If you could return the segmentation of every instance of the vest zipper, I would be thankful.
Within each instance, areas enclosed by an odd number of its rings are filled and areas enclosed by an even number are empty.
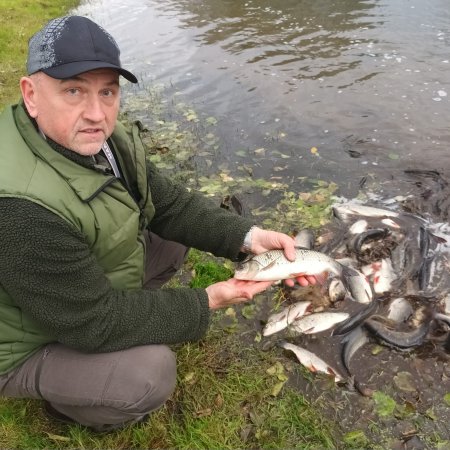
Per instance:
[[[92,200],[101,192],[108,186],[114,182],[115,180],[119,181],[119,179],[113,176],[110,177],[101,187],[94,192],[91,196],[84,200],[81,200],[85,203],[89,203]]]

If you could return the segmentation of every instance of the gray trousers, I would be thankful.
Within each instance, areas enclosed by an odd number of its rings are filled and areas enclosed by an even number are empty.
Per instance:
[[[107,353],[83,353],[67,347],[59,343],[52,343],[39,350],[18,367],[0,377],[0,395],[6,397],[43,399],[50,403],[53,409],[81,424],[98,431],[106,431],[139,421],[152,411],[162,406],[173,392],[176,380],[176,361],[174,353],[167,346],[161,345],[136,346],[125,350]],[[145,288],[157,288],[170,278],[181,266],[187,253],[187,248],[179,244],[163,240],[150,232],[147,252]]]

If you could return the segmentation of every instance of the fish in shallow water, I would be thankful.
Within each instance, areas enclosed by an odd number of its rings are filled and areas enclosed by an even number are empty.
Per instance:
[[[372,295],[369,284],[364,276],[358,271],[349,267],[344,266],[325,254],[317,251],[307,249],[300,247],[296,247],[296,257],[294,261],[291,261],[286,258],[282,250],[271,250],[251,257],[239,264],[236,269],[234,277],[241,280],[268,281],[275,281],[302,276],[315,276],[320,283],[324,283],[329,273],[331,273],[340,278],[343,282],[347,292],[352,293],[349,284],[351,279],[352,288],[355,289],[355,285],[361,286],[361,292],[366,292],[367,297],[371,299]]]
[[[300,363],[311,371],[315,373],[320,372],[332,376],[336,382],[344,381],[344,378],[339,372],[313,353],[303,348],[290,343],[286,341],[281,341],[277,344],[284,349],[292,351],[296,356]]]
[[[285,308],[281,311],[277,313],[270,315],[266,324],[262,332],[263,336],[268,336],[280,331],[284,329],[297,320],[301,317],[311,313],[311,301],[301,301],[289,306]]]

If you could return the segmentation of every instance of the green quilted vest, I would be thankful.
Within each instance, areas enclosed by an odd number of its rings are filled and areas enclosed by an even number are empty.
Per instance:
[[[139,136],[139,123],[134,124],[129,130],[119,123],[110,139],[128,185],[138,189],[141,199],[134,200],[120,181],[113,176],[107,176],[79,165],[53,150],[35,129],[21,105],[4,109],[0,117],[0,196],[23,198],[34,202],[48,209],[70,223],[83,234],[98,262],[104,270],[113,287],[117,289],[133,289],[141,287],[144,273],[145,243],[141,233],[154,215],[154,208],[149,193],[146,175],[145,151]],[[55,340],[30,317],[26,316],[0,285],[0,374],[11,370],[44,344]]]

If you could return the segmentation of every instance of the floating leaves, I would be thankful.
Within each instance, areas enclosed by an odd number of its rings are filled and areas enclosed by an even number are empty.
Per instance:
[[[215,117],[202,115],[177,97],[172,102],[162,98],[163,88],[150,91],[128,97],[125,101],[126,110],[130,111],[125,119],[138,119],[144,124],[145,130],[141,135],[144,142],[150,149],[149,159],[161,170],[176,180],[183,182],[188,189],[201,192],[205,195],[222,198],[227,195],[243,193],[255,193],[265,197],[282,197],[274,207],[265,206],[253,211],[255,217],[259,216],[264,225],[284,231],[289,232],[300,227],[318,228],[329,220],[330,213],[331,196],[337,185],[305,180],[297,176],[297,182],[305,184],[304,192],[287,192],[292,180],[287,180],[285,174],[290,169],[286,160],[292,159],[293,155],[279,150],[262,147],[251,149],[243,147],[235,149],[233,163],[225,162],[215,166],[215,155],[219,148],[219,139],[212,129],[218,122]],[[272,175],[270,179],[254,177],[255,163],[248,160],[252,155],[262,159],[270,156]],[[318,147],[311,147],[311,153],[318,155]],[[284,137],[284,133],[280,133],[278,137]]]
[[[211,125],[213,126],[217,125],[218,122],[216,118],[211,116],[207,118],[206,119],[205,121],[207,125]]]
[[[248,152],[246,150],[242,149],[235,151],[235,154],[240,157],[246,157],[248,156]]]
[[[275,207],[275,211],[264,211],[270,216],[263,220],[263,225],[273,228],[290,231],[304,227],[311,228],[318,228],[329,221],[331,198],[337,187],[335,183],[314,182],[315,187],[311,187],[310,191],[297,193],[290,191],[284,193],[282,198]]]

